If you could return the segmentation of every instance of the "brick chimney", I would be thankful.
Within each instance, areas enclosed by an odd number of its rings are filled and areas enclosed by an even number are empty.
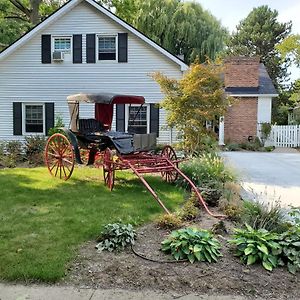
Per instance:
[[[225,87],[252,87],[254,88],[259,86],[259,65],[260,61],[259,57],[231,57],[225,60],[225,66],[224,79]]]

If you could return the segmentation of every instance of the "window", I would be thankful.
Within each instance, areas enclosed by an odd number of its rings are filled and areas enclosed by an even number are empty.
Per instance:
[[[116,60],[116,36],[99,36],[98,39],[98,60]]]
[[[25,117],[25,121],[24,119],[25,125],[25,133],[44,133],[44,106],[42,105],[30,104],[26,104],[24,105]]]
[[[54,52],[63,52],[65,54],[71,54],[71,37],[55,37],[54,40]]]
[[[147,106],[141,106],[143,107],[137,106],[129,106],[128,125],[128,132],[134,133],[143,134],[148,132],[148,124],[147,119],[148,121],[148,115]]]

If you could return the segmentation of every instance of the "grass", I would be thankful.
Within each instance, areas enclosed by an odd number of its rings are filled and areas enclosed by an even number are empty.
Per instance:
[[[39,281],[50,282],[57,281],[65,275],[67,266],[74,256],[79,246],[87,240],[95,239],[105,224],[120,221],[137,225],[151,220],[163,212],[160,207],[140,182],[129,172],[117,172],[117,180],[114,191],[110,192],[103,183],[101,170],[84,167],[75,169],[71,179],[66,182],[51,177],[45,168],[23,169],[8,169],[0,170],[0,279],[5,280]],[[154,188],[169,209],[174,210],[183,200],[183,191],[162,181],[159,177],[150,176],[146,179]]]

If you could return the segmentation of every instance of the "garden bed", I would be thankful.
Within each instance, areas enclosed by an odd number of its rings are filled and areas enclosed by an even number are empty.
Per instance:
[[[292,275],[284,268],[279,268],[271,272],[266,271],[259,265],[254,265],[250,267],[241,264],[238,258],[234,257],[226,241],[229,239],[229,234],[232,233],[233,224],[225,222],[228,233],[218,237],[222,244],[222,251],[223,257],[216,263],[211,264],[205,263],[197,263],[191,264],[187,262],[175,263],[160,263],[148,261],[137,256],[129,249],[120,253],[111,253],[107,252],[97,253],[95,248],[96,242],[92,241],[85,244],[81,247],[75,261],[69,266],[67,275],[63,282],[81,287],[120,288],[136,290],[152,289],[170,293],[178,296],[190,293],[207,294],[238,295],[245,295],[251,297],[258,296],[267,299],[274,298],[287,299],[300,299],[299,285],[300,281],[300,274]],[[172,258],[160,252],[160,243],[168,235],[170,231],[159,229],[152,223],[141,227],[137,230],[138,238],[134,248],[137,252],[155,260],[168,260]],[[218,221],[203,212],[201,217],[189,224],[205,229],[209,229]]]

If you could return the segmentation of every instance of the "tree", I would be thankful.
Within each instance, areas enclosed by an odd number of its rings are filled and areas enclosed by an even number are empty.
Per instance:
[[[295,64],[299,67],[300,67],[300,35],[298,34],[294,35],[291,35],[285,38],[281,43],[276,46],[276,48],[281,54],[283,59],[287,59],[289,56]]]
[[[33,26],[38,23],[54,11],[67,0],[1,0],[0,5],[0,44],[8,45],[18,38]]]
[[[265,65],[270,76],[273,82],[276,86],[284,80],[287,76],[288,60],[283,62],[279,52],[275,47],[279,44],[290,34],[292,24],[291,22],[285,23],[280,23],[277,19],[279,13],[275,10],[271,10],[268,6],[264,5],[253,9],[245,19],[241,21],[237,27],[237,31],[231,37],[228,44],[228,53],[235,55],[256,56],[260,56],[261,60]]]
[[[183,141],[185,149],[191,150],[193,152],[201,148],[202,139],[206,137],[208,133],[205,126],[206,121],[217,119],[223,115],[229,104],[229,99],[224,96],[223,83],[220,75],[222,68],[209,62],[205,64],[192,64],[188,72],[179,80],[169,78],[160,73],[156,73],[152,76],[158,83],[165,97],[160,105],[167,110],[167,122],[169,126],[174,127],[183,134]]]
[[[227,33],[218,20],[208,12],[204,10],[200,4],[195,2],[184,2],[180,0],[150,0],[146,1],[140,0],[136,0],[136,14],[132,22],[135,27],[171,52],[176,55],[183,55],[185,61],[188,63],[192,62],[198,57],[202,63],[208,57],[215,60],[217,54],[224,48],[224,43]]]
[[[135,16],[136,10],[136,0],[101,0],[97,1],[97,2],[102,5],[115,12],[114,13],[127,22],[132,23],[133,20]]]

